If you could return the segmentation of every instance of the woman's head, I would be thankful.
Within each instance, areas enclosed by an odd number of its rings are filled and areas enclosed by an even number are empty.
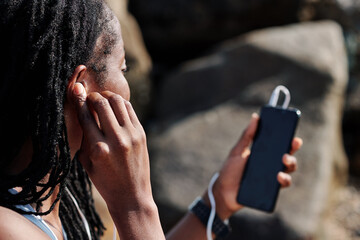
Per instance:
[[[103,80],[110,77],[112,72],[108,68],[108,62],[112,52],[124,47],[117,47],[122,40],[113,14],[101,0],[1,0],[0,5],[0,44],[1,61],[0,68],[0,135],[4,141],[0,148],[2,156],[0,160],[0,205],[12,208],[15,204],[36,203],[40,207],[43,193],[47,190],[51,194],[56,185],[60,185],[60,190],[64,188],[66,179],[70,170],[70,153],[65,122],[64,111],[68,81],[75,68],[82,64],[87,65],[87,73],[92,72],[97,85],[102,89],[108,82]],[[11,171],[14,162],[25,142],[31,142],[30,147],[32,151],[31,161],[24,171],[18,172]],[[6,190],[20,185],[23,190],[17,195],[10,195]],[[45,183],[40,181],[49,173],[49,181]]]

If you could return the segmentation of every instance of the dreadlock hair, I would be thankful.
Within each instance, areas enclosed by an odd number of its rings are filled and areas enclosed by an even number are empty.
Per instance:
[[[45,215],[51,212],[55,205],[61,198],[60,207],[60,217],[65,230],[70,239],[88,239],[83,223],[70,197],[64,189],[68,188],[78,202],[81,209],[89,222],[92,238],[97,239],[102,235],[104,227],[95,211],[93,200],[91,194],[91,184],[85,171],[77,160],[71,160],[64,115],[64,105],[66,97],[66,88],[68,80],[76,66],[86,63],[97,73],[106,71],[105,64],[97,60],[106,58],[117,38],[114,34],[109,23],[114,16],[102,0],[0,0],[0,7],[0,122],[0,135],[3,140],[0,146],[0,205],[24,214],[29,214],[18,209],[14,206],[36,203],[36,215]],[[7,171],[26,142],[31,142],[32,160],[22,172],[13,174]],[[50,197],[56,187],[59,187],[59,193],[51,208],[46,211],[40,212],[41,203]],[[106,36],[101,50],[96,50],[97,41],[102,36]],[[15,187],[21,187],[21,191],[17,194],[11,194],[8,190]]]

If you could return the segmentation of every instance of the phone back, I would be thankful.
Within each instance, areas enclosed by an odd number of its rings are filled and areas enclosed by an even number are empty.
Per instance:
[[[278,172],[283,171],[284,167],[282,160],[283,155],[291,150],[291,144],[300,115],[300,111],[296,109],[285,109],[277,107],[268,106],[264,106],[261,111],[258,129],[254,139],[250,155],[241,182],[237,199],[238,202],[243,205],[268,212],[272,212],[274,210],[280,186],[277,180],[277,176]]]

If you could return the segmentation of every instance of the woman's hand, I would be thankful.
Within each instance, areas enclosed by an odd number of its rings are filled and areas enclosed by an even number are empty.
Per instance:
[[[83,139],[80,150],[78,153],[78,158],[85,168],[96,187],[109,205],[118,205],[121,200],[127,204],[132,202],[135,204],[138,200],[152,198],[150,183],[150,176],[149,161],[145,133],[130,103],[122,98],[121,96],[111,92],[107,91],[100,93],[95,92],[89,94],[85,99],[77,98],[77,105],[79,122],[83,130]],[[77,83],[75,88],[82,88],[81,84]]]
[[[236,199],[241,180],[247,160],[250,154],[250,150],[249,148],[253,140],[258,125],[259,117],[257,114],[253,114],[251,121],[248,126],[244,131],[240,139],[229,154],[228,158],[220,172],[219,177],[215,183],[213,189],[214,196],[216,201],[216,205],[217,213],[221,219],[225,219],[229,218],[235,212],[242,208],[242,205],[237,203]],[[297,166],[297,160],[292,154],[299,150],[302,144],[302,140],[299,138],[293,138],[292,147],[290,154],[285,154],[283,157],[283,162],[286,168],[286,172],[279,172],[277,179],[283,188],[291,185],[291,178],[290,173],[296,170]],[[205,202],[209,203],[207,193],[203,195]]]
[[[135,239],[164,239],[156,206],[154,202],[151,190],[149,160],[145,133],[130,103],[117,94],[107,91],[100,93],[94,92],[87,96],[84,88],[80,83],[76,83],[73,90],[73,97],[77,109],[79,122],[83,130],[83,140],[77,157],[84,167],[92,181],[106,202],[110,212],[118,228],[121,237]]]

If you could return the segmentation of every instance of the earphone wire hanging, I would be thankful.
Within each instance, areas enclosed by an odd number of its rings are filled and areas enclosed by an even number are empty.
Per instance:
[[[280,93],[280,91],[284,93],[285,97],[282,107],[283,109],[287,109],[289,105],[291,97],[290,94],[289,90],[284,86],[282,85],[278,85],[273,91],[268,104],[273,107],[276,107],[277,105]]]

